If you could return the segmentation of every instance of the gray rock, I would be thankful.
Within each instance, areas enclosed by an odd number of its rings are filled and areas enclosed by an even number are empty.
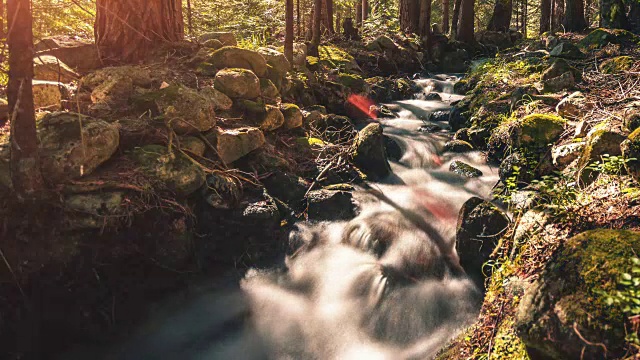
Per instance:
[[[59,59],[54,56],[48,55],[39,55],[34,58],[34,79],[41,80],[67,83],[80,79],[79,75],[67,65]]]
[[[120,217],[125,215],[123,202],[125,199],[125,194],[120,191],[104,191],[69,195],[64,198],[64,205],[66,214],[65,221],[68,229],[73,230],[101,229],[115,220],[114,218]]]
[[[553,165],[560,169],[564,169],[565,168],[579,157],[581,152],[585,145],[585,142],[579,142],[577,143],[573,143],[557,146],[552,149],[552,159]]]
[[[568,119],[577,119],[582,118],[587,111],[591,110],[592,105],[587,103],[584,96],[581,92],[575,92],[560,101],[556,107],[556,112],[561,116]]]
[[[550,52],[550,56],[563,58],[570,59],[584,59],[586,56],[577,46],[566,42],[561,42],[553,48]]]
[[[294,104],[281,104],[281,111],[284,117],[284,129],[292,129],[301,127],[303,123],[303,116],[302,112],[298,106]]]
[[[483,175],[482,171],[471,166],[465,163],[456,160],[451,163],[449,169],[450,171],[467,178],[472,178],[479,177]]]
[[[213,52],[205,62],[207,64],[218,70],[228,68],[236,69],[237,68],[249,70],[255,73],[257,76],[262,77],[266,76],[268,67],[265,58],[259,53],[255,51],[240,48],[232,46],[226,46]]]
[[[215,77],[214,84],[215,88],[231,98],[252,99],[259,97],[261,94],[260,82],[258,77],[252,71],[244,69],[235,68],[233,69],[226,69],[218,72]]]
[[[260,129],[249,127],[248,128],[228,129],[217,129],[211,134],[207,135],[207,139],[210,143],[215,144],[217,152],[221,159],[227,164],[231,163],[243,157],[252,151],[257,149],[263,146],[265,142],[264,134]]]
[[[258,51],[266,60],[268,65],[270,65],[280,76],[284,76],[287,72],[291,70],[291,65],[282,52],[274,49],[265,47],[258,48]]]
[[[549,92],[553,93],[568,89],[572,89],[575,85],[576,82],[574,76],[571,72],[567,72],[555,78],[549,79],[543,82],[544,92]]]
[[[180,148],[184,151],[197,156],[200,157],[204,156],[205,152],[207,148],[205,142],[199,138],[192,136],[186,136],[179,139],[180,144]]]
[[[459,140],[451,140],[444,145],[444,151],[446,152],[461,153],[471,151],[473,150],[473,146],[469,143],[465,141]]]
[[[355,206],[352,200],[353,198],[352,193],[347,191],[322,189],[311,191],[307,196],[307,203],[308,207],[307,214],[309,220],[322,221],[347,220],[355,217]]]
[[[208,98],[212,101],[214,109],[221,110],[225,111],[231,109],[233,102],[230,97],[210,86],[209,86],[202,89],[201,92],[202,95]]]
[[[97,47],[94,42],[88,42],[84,40],[80,40],[76,37],[62,36],[57,36],[42,39],[33,46],[38,56],[45,55],[50,55],[59,59],[70,67],[80,72],[85,73],[96,69],[102,66]]]
[[[192,134],[208,131],[216,125],[216,120],[213,101],[208,97],[192,89],[179,85],[181,86],[170,86],[156,92],[156,103],[160,111],[163,113],[165,122],[169,126],[179,135]]]
[[[33,92],[34,107],[37,109],[44,108],[48,108],[54,110],[60,110],[61,106],[61,101],[64,99],[68,99],[69,95],[69,91],[65,84],[53,81],[33,80],[32,84]]]
[[[625,136],[615,132],[606,130],[599,129],[597,130],[592,130],[588,136],[584,147],[578,161],[578,169],[577,180],[583,184],[588,185],[597,178],[599,174],[596,170],[589,168],[589,165],[601,161],[602,155],[617,156],[622,155],[620,144],[625,140]]]
[[[203,43],[203,47],[207,49],[211,49],[216,50],[221,48],[225,45],[222,42],[217,39],[209,39]]]

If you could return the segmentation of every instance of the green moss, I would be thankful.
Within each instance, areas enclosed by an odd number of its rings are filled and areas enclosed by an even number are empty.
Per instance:
[[[619,56],[614,58],[608,59],[601,63],[599,67],[600,71],[606,74],[614,74],[622,72],[627,71],[633,66],[634,60],[631,56]]]
[[[494,343],[491,353],[491,360],[529,360],[530,358],[525,345],[515,332],[513,319],[502,321],[494,339]]]
[[[365,91],[367,83],[365,81],[360,75],[346,73],[342,73],[338,75],[338,80],[341,84],[345,86],[354,92],[358,92],[357,93]]]
[[[537,146],[544,146],[557,140],[564,130],[566,120],[558,116],[549,114],[532,114],[525,117],[520,121],[521,135],[521,144],[533,144]]]
[[[628,138],[629,139],[633,141],[640,141],[640,128],[638,128],[629,135]]]
[[[640,43],[640,37],[626,30],[618,29],[609,29],[599,28],[594,30],[588,35],[580,41],[578,45],[581,47],[589,50],[602,48],[608,44],[636,44]]]
[[[312,56],[307,56],[306,61],[307,65],[311,67],[314,67],[318,65],[319,61],[318,57]]]
[[[349,70],[349,66],[354,63],[354,58],[343,50],[336,47],[330,46],[319,46],[318,50],[319,54],[319,60],[320,64],[326,67],[333,68],[337,68]]]

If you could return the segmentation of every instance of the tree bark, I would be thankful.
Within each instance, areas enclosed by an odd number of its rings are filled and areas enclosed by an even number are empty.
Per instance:
[[[631,2],[629,14],[628,19],[630,24],[629,25],[629,29],[635,33],[640,35],[640,2],[638,1],[634,1],[632,2]]]
[[[176,42],[184,39],[184,28],[181,0],[96,0],[96,6],[97,10],[94,28],[96,43],[99,47],[101,56],[105,62],[137,62],[145,59],[153,49],[164,43]]]
[[[494,31],[507,32],[509,29],[511,21],[513,9],[513,5],[512,0],[496,0],[493,13],[488,25],[487,30]]]
[[[422,37],[429,37],[430,33],[431,11],[432,0],[421,0],[420,4],[419,27],[419,35]]]
[[[368,19],[369,9],[369,5],[368,0],[362,0],[362,18],[363,22]]]
[[[296,11],[297,33],[297,37],[300,38],[302,34],[301,21],[300,4],[300,0],[297,0],[296,3]]]
[[[357,26],[362,26],[363,21],[362,12],[362,7],[361,3],[357,3],[355,7],[356,7],[356,20]]]
[[[39,159],[32,85],[33,73],[33,60],[34,52],[33,45],[32,16],[30,6],[30,0],[8,0],[7,5],[7,23],[10,24],[7,41],[9,56],[9,79],[7,91],[11,124],[10,134],[11,154],[10,164],[12,181],[15,193],[21,198],[28,197],[43,189],[43,180],[41,172]]]
[[[408,33],[418,33],[419,23],[419,13],[420,7],[419,0],[400,0],[399,6],[400,26],[401,31]]]
[[[576,31],[580,31],[584,30],[587,26],[586,21],[584,15],[584,5],[583,0],[566,0],[565,12],[565,16],[563,24],[565,28],[565,30],[571,32]]]
[[[293,48],[294,26],[294,20],[293,16],[294,8],[293,0],[286,0],[285,7],[285,31],[284,52],[285,56],[291,65],[293,63]]]
[[[187,0],[187,12],[188,24],[189,34],[192,35],[193,35],[193,30],[192,13],[191,0]]]
[[[4,0],[0,0],[0,39],[4,39],[5,37],[4,23],[5,15]]]
[[[442,26],[441,30],[444,34],[445,33],[449,30],[449,13],[450,1],[448,0],[443,0],[442,3],[443,8],[442,11]]]
[[[452,17],[451,22],[451,26],[450,37],[454,40],[457,36],[458,23],[460,15],[460,11],[462,0],[454,0],[454,5]]]
[[[629,26],[626,15],[626,10],[625,6],[621,0],[600,0],[600,26],[605,28],[618,29],[625,29]]]
[[[461,4],[460,15],[457,32],[456,40],[468,43],[472,43],[474,40],[474,32],[475,10],[474,12],[475,0],[462,0]]]
[[[313,24],[311,45],[309,49],[309,55],[314,56],[319,56],[319,50],[318,48],[320,43],[321,37],[321,32],[322,10],[322,0],[314,0]]]
[[[542,34],[550,30],[551,8],[551,0],[541,0],[541,13],[540,20],[539,33]]]
[[[334,27],[333,4],[333,0],[324,0],[324,10],[325,10],[323,14],[324,25],[330,35],[334,33]]]

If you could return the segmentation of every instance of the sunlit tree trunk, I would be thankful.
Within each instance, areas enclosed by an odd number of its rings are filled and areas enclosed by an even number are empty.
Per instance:
[[[474,32],[475,10],[474,12],[475,0],[462,0],[461,4],[460,15],[457,32],[456,40],[464,42],[470,43],[474,41]]]
[[[420,5],[419,28],[419,34],[422,38],[426,36],[429,37],[430,33],[431,11],[432,0],[421,0]]]
[[[587,26],[584,15],[584,5],[583,0],[566,0],[565,12],[564,16],[565,16],[563,25],[564,25],[566,31],[579,31],[584,30]]]
[[[293,0],[286,0],[285,7],[285,31],[284,52],[285,56],[291,65],[293,63],[293,48],[294,26],[294,20],[293,16],[294,8]]]
[[[539,32],[541,34],[550,30],[551,8],[551,0],[541,0],[541,12]]]
[[[493,13],[488,25],[487,29],[490,31],[496,31],[505,32],[509,29],[511,21],[513,6],[512,0],[496,0]]]
[[[323,20],[324,26],[329,34],[333,34],[334,32],[333,4],[333,0],[323,0],[324,4]]]
[[[4,4],[4,0],[0,0],[0,39],[4,39],[5,35],[4,25],[5,13]]]
[[[96,0],[97,9],[94,29],[96,42],[100,50],[101,57],[107,62],[135,62],[144,60],[155,47],[167,43],[183,40],[184,36],[184,28],[181,0]]]
[[[314,0],[313,23],[312,36],[312,40],[311,45],[309,49],[309,54],[312,56],[319,56],[319,50],[318,48],[320,43],[321,37],[321,32],[322,10],[322,0]]]
[[[621,0],[600,0],[600,26],[602,27],[616,29],[624,29],[628,27],[628,23],[626,15],[626,10],[625,6]]]
[[[189,34],[193,36],[193,30],[192,13],[191,0],[187,0],[187,12],[188,24]]]
[[[10,134],[11,152],[11,176],[14,190],[19,197],[27,197],[43,189],[43,179],[41,173],[39,160],[32,86],[33,72],[33,58],[34,54],[33,45],[32,18],[30,0],[8,0],[7,5],[7,23],[12,24],[9,28],[7,42],[9,54],[9,79],[7,91],[11,126]]]
[[[450,37],[454,40],[457,36],[457,32],[459,19],[460,15],[460,11],[462,0],[454,0],[454,5],[452,17],[451,22],[451,26]]]
[[[450,1],[448,0],[443,0],[442,3],[443,8],[442,9],[442,32],[445,33],[449,30],[449,13]]]

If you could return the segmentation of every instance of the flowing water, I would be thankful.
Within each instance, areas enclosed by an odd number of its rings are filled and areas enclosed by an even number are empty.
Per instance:
[[[198,296],[175,300],[173,310],[150,320],[128,341],[109,354],[108,358],[127,359],[429,359],[462,328],[474,322],[482,301],[482,293],[458,268],[454,244],[457,214],[463,203],[472,196],[486,197],[497,180],[497,171],[487,166],[479,152],[462,154],[442,153],[443,145],[451,137],[447,123],[430,121],[430,113],[449,109],[450,103],[461,98],[452,94],[456,76],[442,75],[416,82],[425,90],[414,99],[388,104],[399,113],[397,118],[380,120],[386,134],[402,148],[402,158],[391,163],[393,174],[379,183],[369,184],[374,191],[360,191],[355,196],[361,213],[351,221],[300,224],[290,235],[291,248],[284,265],[266,270],[250,270],[240,281],[239,289],[229,290],[229,284],[207,286]],[[448,170],[453,160],[460,160],[481,170],[484,176],[473,179],[461,178]],[[441,126],[444,130],[433,134],[417,130],[427,124]],[[436,91],[443,100],[419,100]]]

